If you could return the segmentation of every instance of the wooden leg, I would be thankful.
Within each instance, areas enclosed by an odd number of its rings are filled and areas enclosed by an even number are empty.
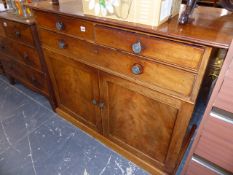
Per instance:
[[[186,8],[182,13],[179,19],[179,23],[181,24],[185,24],[189,21],[189,17],[192,13],[194,8],[195,8],[197,0],[187,0]]]

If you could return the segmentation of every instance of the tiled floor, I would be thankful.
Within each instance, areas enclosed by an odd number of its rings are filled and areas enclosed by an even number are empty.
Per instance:
[[[19,84],[12,86],[8,84],[4,77],[0,75],[0,175],[85,175],[139,175],[148,174],[131,162],[127,160],[103,145],[71,124],[64,120],[56,114],[52,112],[48,101],[43,97],[27,89]]]

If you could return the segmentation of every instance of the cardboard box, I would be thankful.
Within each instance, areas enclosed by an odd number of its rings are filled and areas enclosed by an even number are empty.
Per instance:
[[[126,21],[143,24],[153,26],[157,26],[166,21],[170,18],[169,17],[177,15],[179,13],[180,3],[181,5],[181,0],[83,0],[83,8],[84,14],[92,15],[102,17]]]

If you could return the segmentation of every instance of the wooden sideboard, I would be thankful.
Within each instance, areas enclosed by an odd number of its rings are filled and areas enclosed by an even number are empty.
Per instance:
[[[0,61],[4,70],[5,74],[13,85],[16,80],[20,82],[31,89],[42,94],[47,97],[50,101],[52,106],[55,108],[53,93],[49,82],[49,78],[47,74],[47,71],[43,57],[43,54],[39,42],[38,38],[38,34],[36,28],[34,19],[23,19],[16,16],[11,12],[1,12],[0,15]]]
[[[202,21],[201,13],[206,9],[198,9],[194,23],[186,26],[178,26],[177,17],[157,28],[131,23],[123,22],[83,15],[81,0],[65,0],[60,2],[60,6],[53,6],[47,1],[29,4],[34,11],[40,40],[57,102],[57,112],[104,143],[144,168],[152,174],[174,174],[179,163],[179,159],[187,129],[207,66],[209,61],[214,54],[217,48],[227,49],[233,34],[232,20],[233,15],[227,12],[224,18],[218,19],[222,11],[215,9],[209,9],[215,13]],[[224,27],[226,20],[230,22],[231,28]],[[214,28],[214,30],[205,29],[207,23]],[[217,28],[215,20],[219,20]]]

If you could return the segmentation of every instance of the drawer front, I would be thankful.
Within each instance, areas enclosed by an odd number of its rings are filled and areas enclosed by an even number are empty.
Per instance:
[[[4,70],[5,72],[13,77],[26,84],[32,86],[36,89],[43,92],[44,94],[48,95],[48,90],[46,77],[44,74],[37,71],[31,69],[27,66],[19,63],[11,59],[7,58],[3,59],[1,59],[1,63],[3,64]]]
[[[5,29],[6,36],[7,36],[13,39],[17,40],[21,42],[23,42],[31,46],[34,46],[34,42],[31,30],[29,25],[24,24],[11,21],[7,20],[3,20],[3,22],[2,22]]]
[[[224,117],[220,114],[214,113],[216,112],[211,112],[211,113],[205,124],[203,132],[203,134],[201,137],[196,150],[195,153],[216,164],[228,171],[233,172],[233,137],[232,133],[233,129],[233,119],[231,119]]]
[[[37,23],[40,27],[44,27],[60,32],[72,35],[76,37],[84,38],[85,39],[90,40],[94,40],[94,30],[93,23],[85,21],[79,19],[75,19],[70,17],[61,16],[50,13],[50,14],[42,12],[36,12],[36,15],[35,13]]]
[[[65,35],[42,29],[39,29],[40,41],[42,45],[42,47],[48,47],[52,49],[56,49],[57,51],[67,55],[70,56],[81,58],[94,57],[96,56],[96,46],[93,44],[86,42],[82,40],[76,39]],[[49,40],[47,39],[50,38]]]
[[[148,36],[125,31],[119,29],[115,29],[98,25],[95,27],[96,39],[96,43],[101,44],[111,47],[124,50],[129,52],[138,54],[143,56],[147,56],[156,60],[164,62],[195,70],[199,68],[204,50],[203,48],[196,47],[166,40]]]
[[[16,59],[21,62],[30,66],[40,71],[42,70],[41,64],[38,53],[37,52],[35,49],[35,48],[27,46],[27,45],[19,43],[9,39],[5,39],[4,42],[4,53],[10,56],[14,59]]]
[[[190,96],[192,92],[193,85],[195,80],[195,75],[184,71],[167,66],[150,61],[144,60],[139,57],[128,54],[124,54],[108,48],[99,47],[97,56],[91,60],[93,62],[98,65],[109,69],[113,71],[124,75],[131,78],[131,79],[136,80],[143,83],[149,87],[159,87],[163,91],[164,89],[175,92],[176,95],[186,96]]]
[[[202,165],[204,164],[199,163],[196,161],[192,159],[190,163],[186,173],[185,175],[219,175],[217,174],[219,173],[215,172],[206,166]]]

